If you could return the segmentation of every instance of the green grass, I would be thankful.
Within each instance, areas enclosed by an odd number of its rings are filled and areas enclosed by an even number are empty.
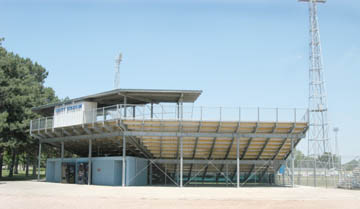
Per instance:
[[[1,176],[0,181],[19,181],[30,180],[37,179],[37,175],[35,176],[32,175],[32,169],[29,169],[29,175],[27,176],[25,175],[25,171],[24,171],[21,169],[19,169],[19,174],[14,174],[13,177],[8,177],[9,173],[9,170],[5,169],[3,169],[2,172],[2,178]],[[40,173],[40,178],[45,178],[45,169],[43,168],[41,168]]]

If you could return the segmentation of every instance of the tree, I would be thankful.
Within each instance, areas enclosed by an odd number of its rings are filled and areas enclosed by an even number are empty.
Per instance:
[[[37,106],[58,100],[53,89],[43,85],[48,74],[44,67],[35,62],[35,63],[28,58],[23,58],[16,54],[7,51],[1,44],[4,39],[0,39],[0,178],[2,175],[3,154],[5,149],[10,156],[10,169],[9,176],[13,176],[13,170],[17,155],[21,154],[22,152],[34,154],[32,147],[36,144],[35,139],[31,138],[28,133],[30,120],[40,116],[31,111],[31,108]]]

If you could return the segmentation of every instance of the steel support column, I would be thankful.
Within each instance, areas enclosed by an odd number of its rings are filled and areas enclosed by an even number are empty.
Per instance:
[[[180,137],[180,187],[183,187],[183,137]],[[181,107],[180,112],[181,110],[180,119],[180,132],[182,132],[182,128],[183,112],[183,95],[181,95],[180,103]]]
[[[123,138],[123,151],[122,156],[123,154],[122,159],[123,159],[122,164],[122,187],[125,187],[126,183],[125,180],[126,182],[125,174],[126,176],[126,137],[124,133]]]
[[[291,177],[292,181],[292,185],[293,189],[295,187],[294,176],[294,140],[295,139],[291,138],[291,174],[292,172]]]
[[[61,179],[63,175],[62,171],[63,169],[62,168],[64,156],[64,142],[61,142],[61,165],[60,163],[61,167],[60,165],[61,169]],[[60,178],[60,182],[61,184],[61,180]]]
[[[149,184],[152,185],[152,181],[153,177],[152,179],[153,175],[152,168],[152,163],[150,163],[149,172]]]
[[[183,139],[184,138],[180,137],[180,187],[183,187]]]
[[[39,142],[39,146],[38,157],[38,170],[37,168],[38,171],[37,180],[40,181],[40,172],[41,160],[41,156],[42,142]]]
[[[64,154],[64,142],[61,142],[61,164],[63,162]]]
[[[240,186],[240,164],[239,151],[240,141],[240,137],[237,137],[237,188],[241,187]]]
[[[91,185],[92,173],[92,139],[89,139],[89,146],[88,161],[88,185]]]

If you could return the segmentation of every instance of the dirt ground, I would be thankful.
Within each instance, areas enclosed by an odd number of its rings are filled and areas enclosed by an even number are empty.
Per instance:
[[[9,182],[0,182],[0,209],[91,209],[95,208],[104,209],[123,208],[130,209],[134,208],[139,209],[155,208],[158,209],[167,209],[172,208],[177,209],[184,208],[205,209],[214,208],[225,209],[230,208],[259,209],[360,209],[360,191],[304,187],[289,188],[279,187],[263,187],[229,188],[189,187],[184,188],[168,187],[128,187],[124,188],[118,187],[75,185],[29,181],[11,181]]]

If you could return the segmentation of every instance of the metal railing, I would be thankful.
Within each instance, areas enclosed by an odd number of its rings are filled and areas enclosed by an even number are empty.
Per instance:
[[[309,116],[307,109],[297,108],[265,108],[221,107],[209,107],[189,105],[184,104],[181,110],[181,105],[153,104],[140,105],[126,104],[128,105],[119,104],[116,105],[98,108],[83,112],[80,116],[80,123],[78,123],[79,119],[79,115],[65,113],[66,117],[56,118],[56,123],[54,123],[54,116],[36,119],[31,121],[30,126],[30,131],[37,130],[48,129],[56,127],[62,127],[59,124],[77,125],[115,120],[169,120],[198,121],[232,121],[236,122],[240,121],[245,122],[255,122],[308,122]],[[69,121],[78,121],[73,124],[69,124]]]

